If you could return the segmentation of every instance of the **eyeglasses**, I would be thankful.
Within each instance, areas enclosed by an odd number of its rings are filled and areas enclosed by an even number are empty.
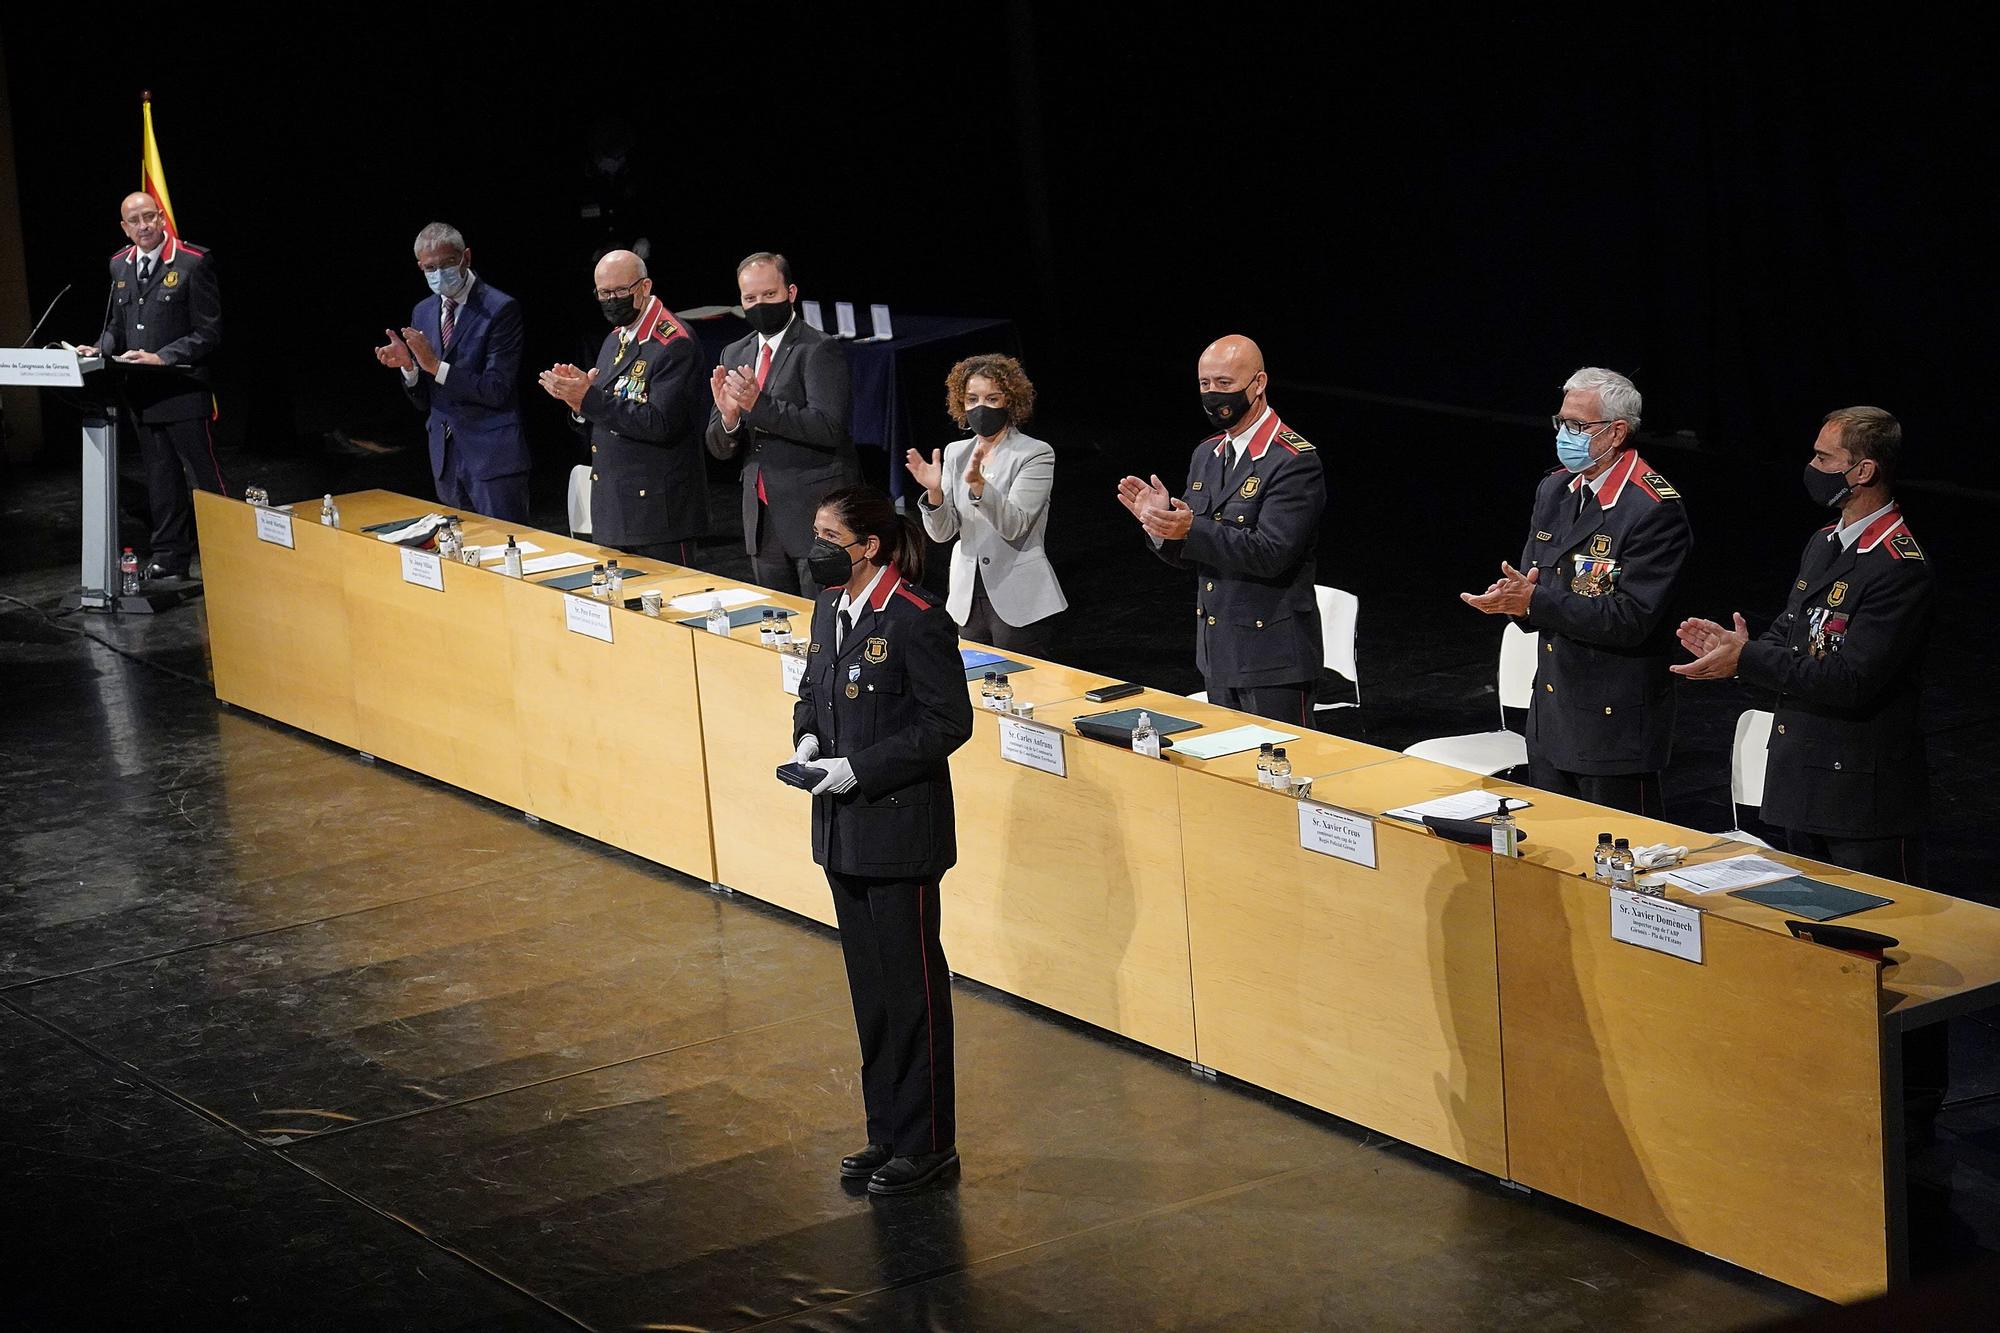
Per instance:
[[[623,287],[610,289],[600,288],[593,289],[596,299],[607,300],[635,294],[638,287],[647,280],[643,278]]]
[[[1560,431],[1566,428],[1575,428],[1585,430],[1614,423],[1615,419],[1592,421],[1576,421],[1563,418],[1559,415],[1550,417],[1551,425],[1555,430]]]
[[[464,254],[457,254],[446,258],[433,261],[419,261],[420,270],[427,273],[447,269],[459,267],[463,262]]]

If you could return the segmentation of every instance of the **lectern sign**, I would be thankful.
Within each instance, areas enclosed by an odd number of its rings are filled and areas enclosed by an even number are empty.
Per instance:
[[[2,348],[0,352],[0,384],[16,386],[82,387],[83,377],[77,354],[63,349]]]
[[[1702,912],[1698,909],[1624,889],[1610,891],[1611,935],[1614,940],[1664,953],[1699,964],[1702,960]]]

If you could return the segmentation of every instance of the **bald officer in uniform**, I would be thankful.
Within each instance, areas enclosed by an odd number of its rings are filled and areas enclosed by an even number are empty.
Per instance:
[[[163,210],[150,194],[128,194],[121,206],[121,226],[132,243],[110,259],[111,296],[106,325],[96,345],[78,349],[87,355],[100,354],[130,365],[185,368],[179,373],[139,372],[123,383],[130,421],[142,448],[153,531],[146,579],[183,579],[190,571],[195,535],[190,486],[226,494],[209,427],[214,407],[208,367],[220,348],[222,333],[219,294],[212,260],[205,251],[173,236]]]
[[[1500,578],[1481,594],[1461,593],[1462,600],[1484,613],[1516,617],[1541,636],[1526,736],[1532,785],[1642,815],[1662,816],[1661,774],[1670,757],[1675,716],[1670,663],[1676,645],[1672,610],[1693,537],[1678,491],[1634,450],[1631,437],[1640,424],[1642,399],[1631,380],[1615,371],[1585,367],[1569,377],[1555,425],[1559,464],[1540,484],[1520,570],[1503,561]]]
[[[1258,346],[1245,336],[1221,338],[1202,351],[1197,368],[1203,408],[1217,431],[1194,449],[1184,497],[1172,497],[1156,474],[1146,481],[1129,475],[1119,483],[1119,500],[1139,523],[1157,553],[1168,563],[1193,570],[1197,579],[1197,661],[1211,702],[1311,730],[1311,697],[1324,657],[1315,587],[1319,525],[1326,501],[1324,474],[1313,446],[1281,422],[1267,401],[1269,379]]]
[[[699,348],[687,331],[655,293],[643,259],[628,249],[608,252],[597,264],[593,280],[600,311],[612,328],[591,371],[560,363],[539,376],[544,390],[568,405],[574,419],[591,426],[591,537],[600,544],[681,565],[693,565],[696,541],[707,531],[709,515],[700,430],[704,414]]]

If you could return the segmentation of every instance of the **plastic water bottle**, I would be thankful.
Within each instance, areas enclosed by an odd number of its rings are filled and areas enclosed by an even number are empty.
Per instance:
[[[1259,752],[1256,766],[1258,783],[1262,787],[1272,786],[1270,767],[1273,756],[1273,742],[1262,742],[1259,747]]]
[[[996,679],[994,689],[992,707],[996,710],[1004,713],[1013,711],[1013,688],[1006,674],[999,674]]]
[[[776,614],[774,608],[766,608],[762,611],[759,623],[759,643],[768,646],[776,644]]]
[[[1517,854],[1519,829],[1517,822],[1511,813],[1508,799],[1503,797],[1499,802],[1499,809],[1491,822],[1491,852],[1498,857],[1514,858]]]
[[[598,600],[603,600],[607,597],[608,583],[608,577],[606,567],[603,563],[595,563],[593,567],[590,588],[591,596]]]
[[[1132,748],[1134,752],[1155,759],[1159,758],[1161,753],[1159,738],[1148,712],[1141,710],[1132,734]]]
[[[447,517],[437,530],[436,537],[437,554],[445,560],[457,561],[462,544],[462,537],[455,517]]]
[[[997,672],[988,671],[983,674],[981,689],[981,706],[990,710],[995,708],[994,696],[996,687]]]
[[[1601,831],[1598,836],[1592,859],[1592,880],[1608,885],[1613,882],[1612,865],[1614,854],[1613,834]]]
[[[1619,838],[1614,841],[1614,851],[1611,865],[1613,886],[1629,890],[1634,888],[1636,879],[1635,860],[1630,849],[1629,839]]]
[[[340,514],[331,494],[324,494],[320,516],[320,522],[326,526],[338,529],[340,525]]]
[[[776,614],[773,629],[773,643],[781,647],[789,647],[793,641],[790,611],[781,609]]]
[[[505,575],[517,579],[523,577],[523,555],[513,534],[509,534],[506,546],[503,551],[503,570]]]
[[[607,562],[605,571],[606,575],[606,596],[616,605],[622,605],[623,599],[622,589],[625,572],[616,559]]]
[[[140,589],[139,568],[138,561],[132,547],[124,547],[119,562],[121,594],[128,596],[137,595]]]
[[[1270,786],[1275,790],[1288,793],[1292,792],[1292,766],[1284,747],[1276,747],[1273,751],[1269,772],[1270,776]]]
[[[719,596],[712,598],[711,606],[706,616],[705,628],[711,633],[726,637],[730,636],[732,627],[729,614],[723,607]]]

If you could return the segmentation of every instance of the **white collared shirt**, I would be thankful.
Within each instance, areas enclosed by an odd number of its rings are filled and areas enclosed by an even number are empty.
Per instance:
[[[1241,463],[1249,442],[1255,435],[1264,422],[1271,414],[1272,410],[1268,403],[1262,413],[1239,432],[1233,434],[1225,430],[1225,438],[1229,441],[1232,452],[1229,468],[1231,472]]]
[[[836,606],[836,619],[834,629],[834,651],[837,656],[841,652],[843,636],[839,626],[839,615],[846,612],[849,616],[849,625],[858,624],[859,617],[853,613],[855,606],[867,606],[875,590],[884,576],[888,573],[888,566],[883,566],[864,588],[858,598],[851,597],[849,593],[844,591]]]
[[[476,274],[468,269],[465,283],[456,296],[449,298],[461,312],[467,303],[467,299],[477,279]],[[433,377],[436,382],[444,383],[451,367],[450,362],[441,359]],[[412,369],[401,372],[406,385],[414,385],[418,377],[417,370]],[[447,298],[438,294],[440,340],[442,340],[444,305]],[[444,347],[438,347],[437,351],[442,353]]]
[[[1829,536],[1829,540],[1837,538],[1845,550],[1851,550],[1864,532],[1869,526],[1892,510],[1896,506],[1893,499],[1880,508],[1850,524],[1837,527]]]
[[[774,363],[780,347],[789,330],[798,317],[796,311],[783,329],[773,335],[767,335],[759,334],[760,352],[760,360],[762,350],[768,348]]]
[[[153,272],[157,273],[160,266],[160,257],[166,245],[166,238],[163,236],[159,244],[149,251],[139,251],[135,245],[134,249],[133,262],[136,272],[142,263],[147,260],[151,260],[153,265]]]

